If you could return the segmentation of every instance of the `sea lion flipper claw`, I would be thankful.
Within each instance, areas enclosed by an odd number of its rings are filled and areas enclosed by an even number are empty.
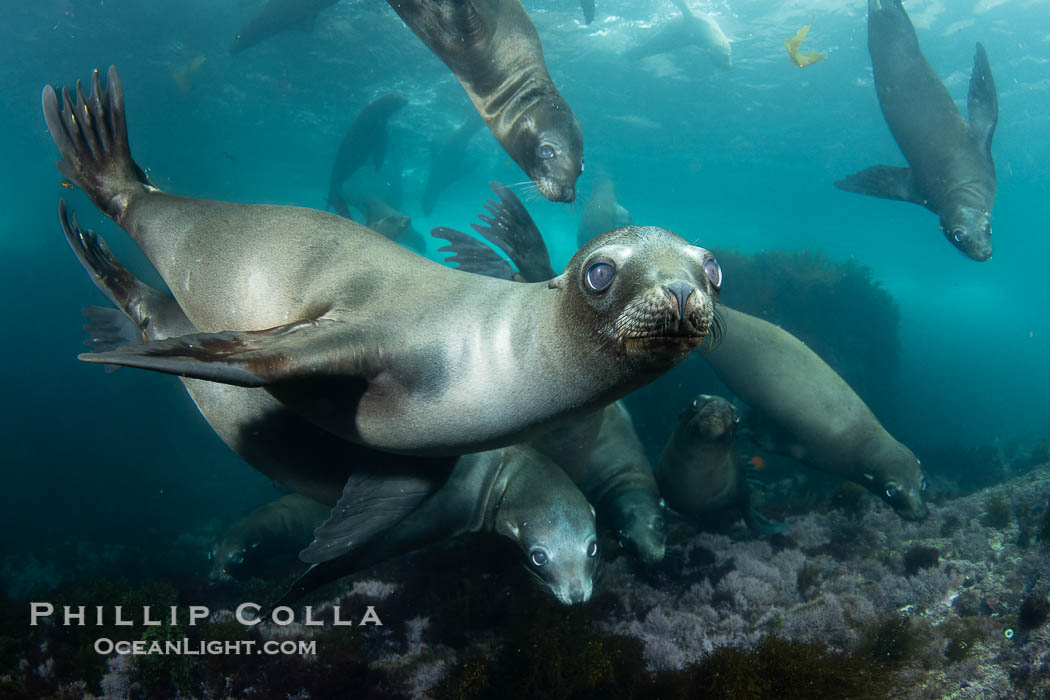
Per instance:
[[[82,361],[137,367],[188,377],[247,387],[269,386],[280,381],[330,375],[355,376],[367,379],[375,375],[377,353],[359,350],[348,351],[346,339],[335,338],[328,323],[306,320],[258,331],[229,331],[191,334],[101,353],[86,353],[79,356]]]

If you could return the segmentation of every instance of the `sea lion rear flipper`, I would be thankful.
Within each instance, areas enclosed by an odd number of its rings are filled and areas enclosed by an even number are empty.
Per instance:
[[[589,25],[593,21],[595,13],[595,0],[580,0],[580,4],[584,15],[585,25]]]
[[[910,202],[923,205],[923,198],[915,184],[913,174],[910,168],[882,165],[877,165],[865,169],[835,182],[835,186],[846,191],[883,198]]]
[[[984,152],[991,158],[991,144],[998,118],[998,101],[997,92],[987,55],[982,43],[978,42],[976,46],[975,59],[968,92],[968,106],[969,128],[975,140]]]
[[[314,378],[330,375],[369,378],[376,374],[375,353],[352,348],[345,338],[332,329],[332,321],[302,320],[265,330],[191,334],[101,353],[87,353],[77,356],[83,361],[137,367],[188,377],[247,387],[263,387],[287,380]]]
[[[459,231],[445,227],[436,227],[430,232],[433,237],[449,241],[449,245],[438,248],[438,252],[452,253],[443,261],[447,265],[454,265],[463,271],[509,280],[513,279],[515,271],[510,263],[501,257],[491,248],[472,237]]]
[[[340,498],[326,521],[316,529],[312,543],[300,552],[300,559],[308,563],[317,564],[334,559],[360,547],[382,532],[396,525],[439,488],[442,482],[437,471],[426,474],[391,475],[387,474],[355,473],[348,478]]]
[[[484,207],[491,215],[480,214],[479,218],[487,225],[472,223],[471,227],[489,241],[503,250],[516,266],[526,282],[545,282],[557,276],[552,267],[545,243],[536,225],[521,202],[508,187],[492,180],[489,184],[500,201],[486,200]]]

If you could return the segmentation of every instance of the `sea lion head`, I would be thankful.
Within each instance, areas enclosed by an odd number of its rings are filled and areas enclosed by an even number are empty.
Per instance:
[[[209,555],[212,565],[209,575],[210,580],[215,581],[227,582],[241,577],[250,548],[258,547],[258,542],[250,546],[236,537],[225,535],[216,540]]]
[[[732,443],[735,439],[740,417],[735,407],[727,400],[719,396],[699,394],[678,418],[680,422],[694,439],[707,443],[721,442]]]
[[[940,221],[941,231],[949,242],[970,258],[977,261],[987,261],[992,255],[990,212],[982,205],[958,204],[943,211]]]
[[[929,514],[922,497],[926,487],[926,480],[922,472],[920,461],[910,449],[895,440],[891,440],[879,448],[866,450],[865,469],[861,477],[861,483],[893,508],[899,516],[907,520],[916,521],[922,520]]]
[[[549,287],[561,289],[572,287],[579,291],[573,298],[572,320],[576,326],[597,332],[604,348],[620,356],[625,364],[643,370],[647,367],[663,371],[685,358],[688,353],[702,343],[713,327],[715,303],[720,291],[722,276],[720,265],[709,250],[692,245],[668,230],[650,226],[627,226],[610,230],[594,238],[580,249],[569,262],[564,273],[549,282]]]
[[[653,504],[648,497],[632,505],[619,503],[620,516],[617,529],[617,536],[620,547],[632,551],[647,565],[655,564],[663,559],[666,551],[666,524],[663,505],[659,503]]]
[[[555,90],[554,95],[544,97],[532,103],[515,122],[507,147],[507,151],[535,184],[540,193],[549,200],[559,202],[572,202],[576,196],[576,182],[583,170],[583,140],[581,127],[569,106]]]

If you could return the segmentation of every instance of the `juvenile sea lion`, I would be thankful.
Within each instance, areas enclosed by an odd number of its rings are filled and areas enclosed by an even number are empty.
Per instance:
[[[483,123],[472,117],[449,135],[434,152],[422,200],[422,207],[425,215],[430,215],[439,196],[450,185],[463,177],[471,170],[473,163],[466,158],[466,149],[471,138],[481,127]]]
[[[230,54],[236,54],[277,34],[294,29],[312,33],[319,11],[335,4],[338,0],[270,0],[256,16],[238,32],[230,48]]]
[[[593,509],[563,470],[543,454],[525,445],[454,458],[429,459],[382,453],[337,438],[297,415],[264,391],[186,378],[182,379],[201,412],[224,441],[256,469],[322,503],[335,506],[303,556],[316,564],[288,595],[304,593],[316,585],[454,535],[468,532],[493,531],[513,539],[526,553],[530,571],[564,604],[586,601],[590,597],[597,553]],[[96,285],[121,311],[88,307],[94,345],[135,344],[137,333],[148,339],[193,328],[175,301],[141,282],[113,257],[103,240],[90,231],[82,232],[63,206],[60,215],[67,240]],[[252,518],[248,532],[237,531],[234,541],[250,545],[260,538],[259,518]],[[241,548],[225,541],[214,558],[226,569]],[[295,520],[283,510],[291,499],[282,499],[279,522]],[[300,515],[313,519],[315,508],[303,504]],[[272,530],[275,515],[268,510],[262,521]]]
[[[940,229],[948,241],[969,257],[980,262],[992,256],[990,217],[996,189],[996,178],[991,145],[998,118],[998,102],[995,84],[984,47],[978,42],[968,93],[969,126],[963,119],[949,93],[922,54],[914,28],[900,0],[868,0],[868,42],[877,94],[886,122],[910,167],[875,165],[836,182],[835,186],[847,191],[920,204],[940,216]]]
[[[635,431],[631,417],[621,402],[615,402],[604,409],[600,432],[583,476],[578,483],[585,496],[596,507],[600,524],[605,522],[617,535],[620,546],[630,550],[648,564],[659,562],[665,554],[666,533],[664,508],[652,468]]]
[[[525,172],[548,200],[570,203],[576,196],[575,183],[583,169],[583,139],[580,127],[571,109],[552,82],[545,65],[539,38],[531,20],[518,0],[388,0],[389,4],[424,44],[452,70],[492,133],[511,157]]]
[[[577,242],[580,247],[604,231],[621,226],[633,224],[633,219],[629,211],[617,201],[614,182],[608,177],[600,174],[594,181],[593,191],[586,201],[577,234]]]
[[[778,439],[763,446],[792,457],[810,466],[859,483],[887,502],[904,518],[915,520],[925,517],[927,512],[921,495],[926,485],[919,461],[911,451],[892,437],[846,382],[802,342],[781,328],[723,305],[719,309],[725,328],[721,343],[705,357],[721,380],[742,400],[763,415],[777,431]]]
[[[343,185],[370,157],[377,170],[381,167],[386,155],[387,147],[387,123],[390,117],[406,105],[408,101],[402,94],[395,92],[386,94],[370,103],[358,114],[345,135],[337,152],[330,177],[328,201],[330,206],[340,215],[349,218],[350,214],[343,192]]]
[[[223,532],[215,541],[210,556],[212,563],[210,579],[224,581],[234,578],[240,579],[268,572],[270,560],[276,560],[285,564],[294,563],[298,551],[312,540],[314,529],[323,523],[329,514],[329,508],[299,494],[287,494],[252,511]]]
[[[412,227],[411,218],[395,209],[382,199],[371,195],[363,195],[350,197],[350,203],[362,213],[367,227],[402,245],[421,251],[425,250],[425,242],[421,235]]]
[[[667,21],[654,31],[654,35],[628,52],[629,56],[636,60],[652,55],[671,52],[687,46],[697,46],[705,51],[714,63],[725,69],[731,68],[732,62],[731,44],[724,32],[713,17],[705,13],[691,10],[685,0],[671,0],[681,12],[680,17]]]
[[[354,222],[323,212],[291,207],[232,204],[171,196],[151,185],[129,154],[119,78],[111,67],[108,92],[104,94],[96,71],[90,99],[79,87],[76,107],[65,90],[61,109],[54,89],[47,85],[41,98],[49,129],[64,159],[58,166],[105,213],[127,230],[144,250],[199,333],[124,349],[81,356],[87,361],[134,366],[242,386],[264,386],[283,403],[338,436],[377,449],[413,454],[459,454],[524,441],[571,417],[592,412],[669,370],[703,342],[710,328],[721,274],[715,257],[662,228],[632,226],[607,232],[577,252],[561,275],[545,283],[521,284],[461,273],[421,257]]]

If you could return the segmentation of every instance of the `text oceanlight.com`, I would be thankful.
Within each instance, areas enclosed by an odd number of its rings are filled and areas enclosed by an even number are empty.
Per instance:
[[[124,655],[248,655],[256,654],[273,655],[316,655],[316,641],[299,640],[265,641],[260,643],[254,640],[220,641],[216,640],[194,642],[186,638],[161,642],[140,640],[132,641],[114,641],[108,638],[99,638],[94,644],[94,651],[101,655],[117,654]]]

